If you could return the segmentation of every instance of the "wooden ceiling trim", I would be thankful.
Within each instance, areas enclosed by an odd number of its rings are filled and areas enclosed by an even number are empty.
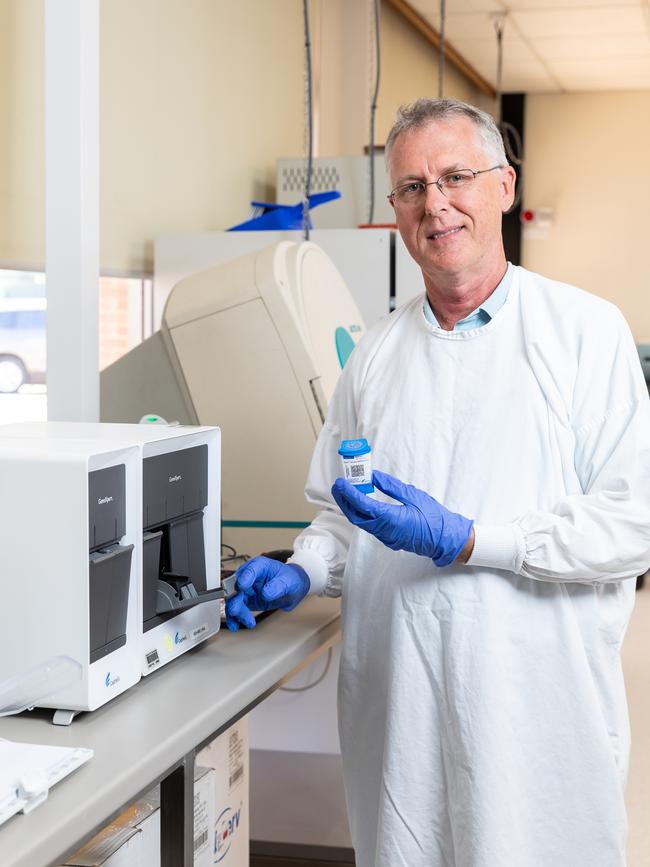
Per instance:
[[[483,93],[492,98],[496,98],[496,91],[492,86],[449,42],[445,41],[444,52],[446,60],[463,75]],[[396,10],[439,51],[441,42],[440,33],[406,0],[387,0],[388,4]]]

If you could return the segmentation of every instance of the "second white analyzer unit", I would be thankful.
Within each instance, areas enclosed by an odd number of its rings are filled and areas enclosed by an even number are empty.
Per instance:
[[[140,453],[135,446],[84,439],[55,441],[6,439],[0,441],[0,541],[4,616],[0,649],[0,683],[61,655],[79,663],[82,678],[38,702],[39,706],[57,709],[53,721],[68,724],[76,711],[94,710],[135,684],[142,674],[137,651],[141,647],[140,594],[137,563],[141,546],[140,505],[142,494]]]
[[[0,426],[0,438],[16,437],[28,442],[41,439],[54,444],[84,437],[103,445],[120,442],[132,444],[138,455],[139,492],[137,514],[138,535],[134,559],[138,580],[137,619],[140,641],[132,646],[139,670],[145,675],[167,663],[217,632],[220,627],[220,464],[220,430],[216,427],[51,422],[43,423],[34,422]]]

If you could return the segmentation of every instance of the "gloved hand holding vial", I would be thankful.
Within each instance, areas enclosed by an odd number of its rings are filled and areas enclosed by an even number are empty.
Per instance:
[[[337,479],[332,488],[332,494],[344,515],[356,526],[370,533],[392,550],[403,550],[431,558],[437,567],[447,566],[454,562],[470,538],[474,522],[461,515],[450,511],[428,494],[383,472],[373,471],[372,481],[377,489],[400,503],[395,505],[376,500],[360,492],[359,488],[342,478]]]

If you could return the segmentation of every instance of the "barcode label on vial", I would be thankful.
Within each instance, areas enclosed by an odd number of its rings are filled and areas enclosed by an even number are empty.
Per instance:
[[[154,650],[146,654],[146,661],[149,668],[153,667],[159,663],[159,655],[157,650]]]
[[[195,854],[197,850],[207,842],[208,836],[208,832],[207,828],[204,832],[194,839],[193,848]]]
[[[362,465],[352,465],[350,468],[351,476],[356,478],[360,477],[364,477],[365,473],[365,467]]]

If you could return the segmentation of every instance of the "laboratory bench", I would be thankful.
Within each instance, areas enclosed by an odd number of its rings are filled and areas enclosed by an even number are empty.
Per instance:
[[[195,753],[238,720],[283,683],[340,639],[340,601],[310,597],[291,613],[276,612],[259,623],[255,629],[231,633],[225,630],[142,680],[137,685],[94,712],[80,714],[67,728],[52,725],[52,711],[38,710],[0,720],[0,738],[24,742],[94,749],[94,758],[50,789],[47,801],[27,815],[17,814],[0,827],[0,866],[5,867],[46,867],[57,865],[152,786],[161,783],[161,867],[188,867],[192,864],[193,824],[193,774]]]

